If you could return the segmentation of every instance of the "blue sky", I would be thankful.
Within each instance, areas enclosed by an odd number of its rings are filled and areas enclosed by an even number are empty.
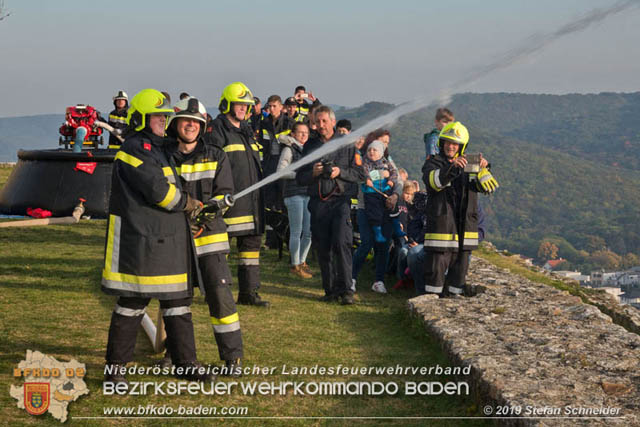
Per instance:
[[[192,0],[188,2],[112,0],[108,2],[5,0],[5,6],[13,14],[0,23],[0,117],[63,112],[65,106],[83,102],[108,112],[113,94],[120,88],[132,94],[148,86],[168,91],[175,97],[183,90],[201,98],[207,106],[216,106],[222,87],[233,81],[244,81],[256,95],[264,98],[271,94],[290,95],[297,84],[304,84],[325,103],[353,106],[372,100],[400,103],[446,86],[532,34],[548,32],[594,8],[611,6],[614,1],[592,0],[482,1],[452,0],[447,2],[405,1],[263,1],[221,2]],[[588,93],[607,91],[637,92],[640,72],[640,9],[636,7],[559,41],[522,62],[484,78],[468,89],[475,92]]]

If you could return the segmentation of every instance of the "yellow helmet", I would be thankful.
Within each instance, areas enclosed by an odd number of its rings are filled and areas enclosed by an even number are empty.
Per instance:
[[[253,95],[247,86],[241,82],[234,82],[227,86],[222,93],[219,104],[219,109],[222,114],[228,114],[231,108],[231,103],[240,103],[249,105],[247,113],[251,112],[251,107],[255,104]]]
[[[467,128],[459,122],[455,121],[457,122],[452,122],[444,126],[439,135],[439,142],[441,153],[442,149],[443,140],[451,141],[458,144],[462,146],[458,151],[458,155],[463,155],[467,144],[469,140],[469,134]]]
[[[168,116],[172,116],[174,112],[170,105],[169,100],[160,91],[153,89],[144,89],[137,93],[131,100],[130,106],[128,110],[127,119],[127,124],[136,131],[140,131],[146,127],[146,115],[159,114]]]

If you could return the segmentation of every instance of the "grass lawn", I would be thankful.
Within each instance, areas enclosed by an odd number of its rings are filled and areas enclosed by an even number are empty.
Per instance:
[[[335,376],[283,375],[282,366],[368,367],[377,366],[429,367],[449,365],[440,349],[415,319],[410,318],[404,307],[409,291],[382,296],[370,291],[371,266],[366,266],[360,281],[359,304],[348,307],[316,301],[322,294],[318,269],[314,268],[314,278],[304,281],[290,277],[286,260],[278,260],[275,251],[261,251],[262,297],[272,303],[272,309],[238,306],[245,347],[245,366],[277,367],[274,375],[246,376],[240,379],[219,379],[224,382],[343,381],[368,381],[395,382],[401,387],[396,395],[364,396],[332,395],[246,395],[239,392],[221,396],[192,395],[170,396],[107,396],[102,393],[103,364],[109,323],[115,299],[102,293],[99,288],[106,222],[99,220],[64,226],[0,229],[0,402],[1,424],[59,424],[51,415],[34,417],[17,408],[16,401],[8,394],[9,386],[22,384],[22,380],[11,375],[28,349],[37,350],[63,361],[73,358],[86,365],[89,394],[70,404],[68,424],[170,425],[188,420],[129,419],[91,420],[76,418],[103,416],[103,408],[114,406],[167,405],[243,406],[248,408],[248,417],[374,417],[481,416],[471,396],[409,396],[404,393],[404,383],[411,381],[466,381],[465,377],[405,375],[341,375]],[[205,364],[219,364],[206,304],[198,291],[192,307],[199,359]],[[153,353],[148,338],[139,332],[134,362],[141,366],[150,366],[161,357]],[[398,425],[468,425],[470,420],[404,420],[395,420]],[[286,423],[322,425],[336,421],[323,419],[294,419]],[[128,379],[135,381],[173,381],[173,377],[133,376]],[[152,301],[148,311],[154,320],[157,312],[157,301]],[[232,424],[245,424],[252,421],[235,418],[224,420]],[[339,423],[371,423],[375,420],[338,420]],[[6,181],[8,168],[0,168],[0,185]],[[189,424],[210,424],[212,420],[190,419]],[[283,420],[253,420],[255,424],[279,423]],[[472,420],[473,425],[486,425],[486,420]]]

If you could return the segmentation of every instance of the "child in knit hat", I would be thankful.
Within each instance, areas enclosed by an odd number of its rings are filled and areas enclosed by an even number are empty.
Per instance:
[[[391,213],[385,210],[385,201],[388,196],[392,194],[394,186],[396,186],[398,177],[397,171],[384,156],[385,147],[383,142],[377,140],[369,144],[364,161],[364,167],[367,174],[366,183],[362,185],[365,207],[365,213],[374,233],[374,240],[379,243],[384,243],[386,240],[382,233],[382,225],[385,215]],[[392,220],[394,231],[399,237],[405,235],[401,228],[397,217]]]

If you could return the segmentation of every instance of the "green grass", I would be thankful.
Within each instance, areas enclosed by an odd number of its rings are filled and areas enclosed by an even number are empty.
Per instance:
[[[500,253],[485,249],[482,246],[473,254],[486,260],[500,268],[508,269],[512,273],[517,274],[535,282],[542,283],[560,290],[566,291],[572,295],[580,297],[586,303],[588,302],[587,295],[599,292],[598,290],[582,287],[576,282],[574,284],[565,282],[551,277],[523,265],[516,262],[509,256],[505,256]]]
[[[2,188],[6,182],[13,168],[12,166],[7,166],[1,165],[0,168],[0,188]]]
[[[115,299],[102,293],[100,287],[105,225],[104,221],[83,221],[77,225],[0,229],[0,406],[0,419],[9,424],[59,424],[49,415],[34,418],[16,407],[16,402],[8,393],[10,384],[19,385],[23,381],[12,377],[13,368],[24,358],[27,349],[40,351],[61,361],[73,358],[87,365],[86,382],[91,392],[69,406],[69,425],[104,424],[106,420],[90,421],[73,419],[102,415],[103,407],[125,405],[153,404],[223,406],[248,406],[249,416],[388,417],[451,416],[480,416],[472,397],[454,396],[406,396],[402,391],[394,396],[247,396],[237,393],[227,396],[148,396],[115,397],[102,395],[103,364],[109,323]],[[290,277],[286,260],[278,261],[275,252],[262,250],[262,296],[273,304],[270,310],[239,306],[245,349],[245,366],[337,366],[449,366],[439,346],[425,333],[419,322],[408,315],[405,306],[409,291],[383,296],[370,292],[371,266],[366,266],[360,281],[359,303],[353,307],[316,301],[322,295],[319,272],[314,268],[314,279],[300,281]],[[219,364],[206,304],[198,292],[192,307],[199,359],[204,363]],[[454,381],[451,377],[376,376],[322,377],[276,375],[243,377],[240,381],[394,381],[401,385],[406,381]],[[142,366],[151,366],[161,356],[153,354],[146,335],[139,333],[134,362]],[[398,424],[468,425],[470,420],[396,420]],[[113,424],[139,425],[174,424],[175,420],[128,420],[109,420]],[[323,425],[333,421],[319,419],[286,421],[301,424]],[[131,380],[170,381],[171,377],[131,376]],[[148,311],[155,320],[157,301],[152,301]],[[210,424],[211,420],[189,420],[189,424]],[[226,419],[233,424],[245,424],[248,420]],[[0,168],[0,182],[5,176],[5,168]],[[474,420],[472,424],[485,425],[485,420]]]

